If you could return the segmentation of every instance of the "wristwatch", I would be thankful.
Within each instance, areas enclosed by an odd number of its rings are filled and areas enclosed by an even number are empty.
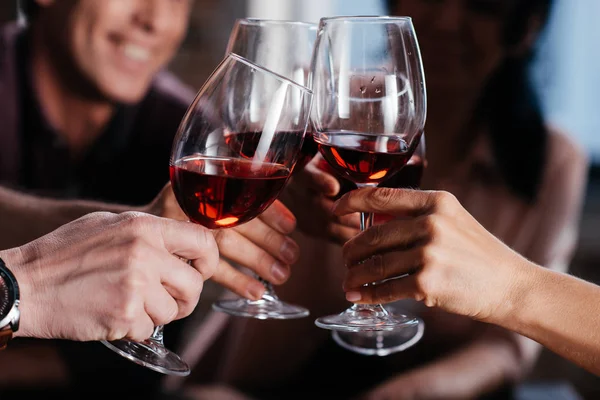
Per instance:
[[[19,289],[17,282],[13,274],[7,267],[3,260],[0,257],[0,350],[5,349],[14,332],[18,331],[20,318],[19,304],[20,300]]]

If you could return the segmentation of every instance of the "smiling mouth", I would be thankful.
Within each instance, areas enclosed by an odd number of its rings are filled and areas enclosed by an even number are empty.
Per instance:
[[[123,46],[123,52],[125,56],[133,61],[140,62],[145,62],[150,60],[151,54],[149,50],[144,47],[129,43]]]

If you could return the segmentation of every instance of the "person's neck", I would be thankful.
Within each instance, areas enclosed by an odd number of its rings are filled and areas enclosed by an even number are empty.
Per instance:
[[[105,100],[91,99],[71,88],[61,75],[57,65],[52,62],[51,50],[43,44],[39,36],[41,32],[33,31],[31,46],[31,71],[32,89],[43,114],[50,124],[67,144],[74,158],[80,158],[104,130],[115,111],[115,104]]]

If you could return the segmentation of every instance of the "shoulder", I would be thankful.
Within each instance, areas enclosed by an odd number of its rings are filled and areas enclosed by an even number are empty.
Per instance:
[[[546,171],[555,173],[557,169],[567,169],[571,170],[578,169],[587,169],[589,163],[588,154],[580,144],[574,139],[574,135],[554,125],[547,125],[548,136],[546,162]]]
[[[156,76],[150,89],[147,94],[137,107],[136,125],[139,131],[143,131],[145,137],[151,136],[155,138],[166,138],[166,140],[171,140],[176,131],[178,126],[194,96],[193,90],[172,74],[168,72],[162,72]]]
[[[149,95],[153,95],[158,100],[169,104],[178,105],[187,108],[193,99],[195,94],[194,90],[183,82],[169,71],[161,71],[155,78]]]

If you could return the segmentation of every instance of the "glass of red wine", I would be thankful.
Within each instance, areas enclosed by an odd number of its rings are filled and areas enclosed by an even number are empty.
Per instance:
[[[310,87],[308,83],[311,61],[317,30],[317,24],[294,21],[244,18],[236,20],[228,41],[227,52],[237,54],[256,64],[260,65],[301,85]],[[303,143],[300,156],[294,168],[294,172],[300,171],[316,154],[318,150],[316,144],[312,138],[312,130],[309,123],[307,134]]]
[[[411,19],[407,17],[336,17],[321,19],[311,68],[314,103],[311,119],[315,130],[313,134],[321,154],[335,173],[361,187],[374,187],[389,180],[406,166],[418,146],[426,118],[426,89],[420,51]],[[412,330],[420,321],[416,318],[399,314],[392,315],[381,305],[354,305],[342,313],[319,318],[314,322],[321,328],[351,332]],[[362,213],[361,218],[361,230],[369,229],[373,222],[373,215]]]
[[[385,356],[406,350],[419,342],[424,332],[424,323],[420,318],[418,324],[399,331],[378,331],[356,332],[332,331],[332,337],[337,344],[346,349],[364,355],[370,355]],[[387,181],[380,183],[379,187],[414,189],[419,189],[424,170],[427,166],[425,139],[424,133],[415,151],[405,167]],[[394,216],[381,214],[374,214],[374,224],[385,223],[395,218]],[[398,302],[386,306],[386,311],[394,315],[403,302]]]
[[[212,229],[230,228],[248,222],[263,212],[277,197],[285,185],[299,157],[309,118],[312,92],[305,87],[233,53],[229,53],[198,94],[184,118],[174,142],[171,160],[171,180],[178,203],[191,221]],[[269,282],[259,278],[265,285],[266,291],[262,298],[256,301],[240,298],[220,300],[212,305],[214,309],[234,315],[262,319],[288,319],[306,317],[310,313],[305,308],[285,303],[278,298]]]
[[[173,146],[170,164],[171,181],[178,203],[191,221],[212,229],[233,227],[249,221],[261,214],[276,198],[288,179],[298,158],[308,122],[313,93],[307,88],[252,63],[238,55],[228,54],[205,83],[188,109],[179,127]],[[125,340],[104,343],[109,347],[128,359],[161,373],[184,376],[190,374],[190,368],[178,355],[166,349],[163,343],[163,326],[157,326],[152,336],[142,343]],[[308,310],[281,302],[272,291],[268,291],[259,301],[233,300],[218,303],[216,308],[236,315],[253,316],[259,318],[288,318],[308,315]]]

